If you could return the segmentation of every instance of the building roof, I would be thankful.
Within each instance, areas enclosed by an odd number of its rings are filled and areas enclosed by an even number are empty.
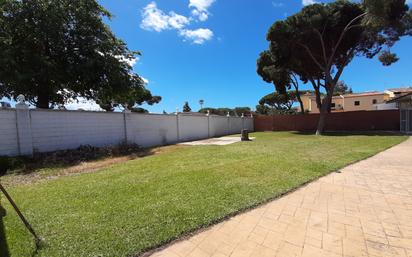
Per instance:
[[[409,93],[405,95],[395,98],[387,102],[387,103],[400,102],[410,100],[412,100],[412,92],[410,93]]]
[[[371,91],[369,92],[356,93],[333,96],[333,99],[342,98],[349,98],[358,97],[371,96],[380,95],[384,95],[387,93],[375,91]],[[307,94],[309,93],[305,94],[305,95],[311,98],[315,97],[315,95],[313,94]]]
[[[387,93],[375,91],[372,91],[368,92],[356,93],[341,95],[346,98],[356,97],[371,96],[380,95],[384,95]]]
[[[412,92],[412,87],[406,87],[402,88],[397,88],[387,89],[387,91],[395,92],[406,93]]]

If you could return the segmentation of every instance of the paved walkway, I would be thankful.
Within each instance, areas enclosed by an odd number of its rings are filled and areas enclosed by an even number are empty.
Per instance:
[[[347,256],[355,257],[402,256],[412,257],[412,139],[366,160],[342,169],[340,173],[333,173],[303,187],[292,193],[246,213],[234,217],[188,239],[170,246],[163,250],[152,255],[154,257],[166,256],[171,257],[232,257],[249,256],[264,257],[275,256],[279,257],[298,256],[324,257]]]

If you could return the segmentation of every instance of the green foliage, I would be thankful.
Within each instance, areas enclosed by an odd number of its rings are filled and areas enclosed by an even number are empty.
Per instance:
[[[6,157],[0,156],[0,176],[3,176],[7,171],[8,170],[11,168],[11,165],[8,157]]]
[[[272,110],[273,112],[272,108],[266,105],[257,104],[255,108],[256,108],[256,112],[257,114],[266,115],[272,115]]]
[[[265,51],[261,53],[259,58],[257,62],[257,72],[262,78],[265,82],[272,83],[275,87],[275,88],[280,94],[284,94],[287,90],[291,88],[292,80],[292,73],[287,68],[281,67],[275,63],[271,54],[270,51]]]
[[[146,109],[139,107],[134,107],[130,109],[132,111],[130,112],[139,113],[148,113],[150,112]]]
[[[288,91],[282,94],[275,92],[267,95],[261,98],[258,105],[256,107],[256,112],[263,115],[287,114],[296,114],[296,110],[292,109],[293,105],[297,102],[296,91]]]
[[[25,163],[30,159],[27,157],[14,157],[4,156],[0,156],[0,176],[1,176],[7,173],[6,172],[11,170],[23,168]]]
[[[1,0],[0,5],[0,71],[0,96],[15,99],[19,94],[23,94],[31,103],[41,108],[48,108],[66,103],[68,100],[82,97],[98,101],[106,110],[111,108],[104,106],[112,102],[120,103],[131,102],[137,104],[151,99],[150,94],[145,87],[143,79],[137,74],[132,73],[132,67],[128,64],[139,52],[129,50],[124,42],[115,36],[102,20],[111,18],[111,14],[98,4],[96,0],[61,0],[57,1],[41,0],[20,1],[16,0]]]
[[[215,108],[207,107],[199,110],[199,113],[205,113],[205,114],[209,112],[211,114],[216,115],[225,116],[229,113],[228,112],[230,113],[228,114],[232,116],[236,114],[234,114],[234,110],[229,108]]]
[[[9,191],[40,235],[45,239],[45,245],[34,256],[43,257],[122,256],[139,256],[144,250],[164,244],[198,229],[203,228],[225,217],[279,196],[303,184],[356,161],[363,159],[407,139],[403,136],[331,135],[320,138],[314,136],[295,133],[253,133],[250,137],[256,137],[255,141],[224,146],[170,147],[158,154],[109,166],[98,171],[70,176],[66,176],[8,187]],[[33,256],[34,245],[24,226],[6,202],[4,206],[9,214],[3,219],[11,257],[20,257]],[[44,178],[51,177],[47,170],[35,174]],[[11,181],[13,176],[2,177],[2,181]]]
[[[112,93],[106,95],[102,92],[99,99],[96,101],[102,109],[107,110],[105,111],[112,112],[116,108],[121,108],[131,110],[137,105],[141,105],[145,102],[150,105],[152,105],[160,102],[162,98],[159,96],[152,96],[151,92],[143,87],[141,88],[137,88],[131,89],[127,91],[122,92]]]
[[[191,112],[191,109],[188,102],[185,102],[184,106],[183,107],[183,112]]]
[[[205,113],[205,114],[209,111],[210,114],[223,116],[227,116],[228,112],[230,116],[241,116],[242,114],[246,116],[250,116],[252,113],[251,108],[249,107],[236,107],[232,109],[230,108],[213,108],[207,107],[199,110],[199,113]]]
[[[235,107],[233,110],[233,111],[236,117],[237,116],[242,116],[242,114],[245,116],[250,116],[251,112],[251,108],[249,107]]]
[[[389,66],[394,63],[398,61],[399,59],[396,54],[392,53],[391,53],[388,51],[383,51],[379,57],[379,61],[385,66]]]
[[[293,101],[288,93],[282,94],[276,92],[267,95],[261,98],[259,102],[260,105],[267,105],[271,107],[272,109],[281,110],[291,109],[293,105]]]

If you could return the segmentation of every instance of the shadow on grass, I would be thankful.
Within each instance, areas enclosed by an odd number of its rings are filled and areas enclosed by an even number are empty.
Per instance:
[[[5,229],[3,221],[3,217],[4,218],[6,214],[6,210],[0,205],[0,256],[3,257],[9,257],[10,255],[6,239]]]
[[[322,133],[322,136],[401,136],[405,134],[403,134],[399,132],[391,131],[330,131]],[[301,135],[315,135],[315,132],[307,131],[296,131],[291,133]]]

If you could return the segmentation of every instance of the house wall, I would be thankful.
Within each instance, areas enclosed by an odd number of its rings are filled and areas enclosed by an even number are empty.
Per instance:
[[[344,111],[344,107],[345,103],[344,98],[343,98],[339,96],[335,96],[337,97],[333,97],[332,102],[334,105],[335,103],[335,107],[332,107],[332,111]]]
[[[198,115],[168,115],[124,113],[48,110],[28,109],[21,106],[17,109],[0,109],[0,156],[30,155],[34,152],[47,152],[51,151],[76,148],[81,145],[104,146],[114,145],[123,142],[134,143],[144,147],[164,145],[193,140],[238,133],[243,129],[253,130],[253,117],[229,117]]]
[[[366,110],[366,111],[373,110],[377,110],[376,106],[374,106],[373,101],[374,99],[377,100],[377,104],[379,104],[384,103],[386,99],[385,94],[380,94],[382,95],[361,96],[351,97],[345,97],[344,102],[344,110],[345,112],[350,111],[357,111]],[[356,107],[355,102],[359,101],[360,105]]]
[[[377,100],[377,104],[381,104],[388,100],[390,96],[387,94],[379,94],[381,95],[361,96],[346,96],[343,98],[340,96],[334,96],[331,103],[335,103],[335,108],[332,108],[332,112],[340,112],[345,111],[343,112],[354,111],[365,111],[378,110],[378,107],[372,103],[375,98]],[[302,97],[303,101],[305,110],[308,110],[311,114],[316,114],[321,113],[317,107],[316,100],[314,97],[304,96]],[[355,101],[359,101],[360,105],[358,106],[355,105]]]
[[[301,98],[304,108],[305,113],[307,111],[311,112],[314,110],[312,109],[317,109],[316,105],[316,101],[313,106],[312,101],[311,97],[310,97],[306,95],[302,95]]]
[[[310,101],[310,107],[311,105],[310,113],[320,113],[320,111],[317,106],[316,100],[315,98],[311,98]]]

